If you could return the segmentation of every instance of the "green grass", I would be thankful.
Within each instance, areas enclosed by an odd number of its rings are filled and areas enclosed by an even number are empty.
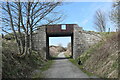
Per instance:
[[[93,53],[105,42],[100,42],[94,45],[83,53],[82,55],[77,58],[80,59],[84,65],[84,62],[89,58],[90,58]]]
[[[83,68],[83,65],[79,65],[77,64],[77,60],[71,59],[68,60],[73,63],[75,65],[81,70],[89,76],[96,76],[94,74],[87,71]]]
[[[69,61],[75,65],[81,70],[89,76],[96,76],[94,74],[87,71],[83,68],[83,65],[80,65],[77,63],[78,59],[74,59],[70,58]],[[66,58],[71,56],[69,56],[69,55],[65,55]]]
[[[40,70],[38,70],[38,72],[33,74],[32,77],[33,78],[43,78],[44,76]]]
[[[100,47],[101,49],[102,45],[103,47],[105,43],[106,43],[107,39],[112,38],[110,37],[115,36],[113,35],[117,33],[113,32],[109,32],[111,33],[105,32],[101,32],[103,33],[98,33],[100,34],[100,36],[101,34],[104,39],[104,41],[101,41],[91,47],[83,53],[81,53],[83,54],[76,59],[77,60],[70,59],[71,62],[77,66],[84,72],[89,76],[94,76],[94,74],[90,72],[88,72],[88,71],[84,69],[84,65],[80,65],[77,64],[77,61],[80,59],[82,63],[83,64],[92,56],[90,55],[94,55],[94,53],[96,53]],[[115,68],[119,65],[115,63],[114,63],[113,66],[113,68]],[[100,78],[102,78],[98,75],[95,75]]]
[[[96,32],[99,34],[104,38],[102,39],[106,39],[109,38],[113,35],[117,33],[115,32]]]
[[[55,58],[57,58],[57,56],[50,56],[49,59],[51,59],[51,60]]]
[[[64,53],[65,57],[68,58],[72,58],[72,56],[70,55],[66,55],[68,54]]]
[[[71,59],[68,60],[73,63],[75,65],[85,73],[89,76],[92,76],[93,74],[88,72],[83,69],[83,65],[79,65],[77,64],[77,60],[71,58]],[[65,57],[71,57],[69,55],[65,55]]]
[[[118,68],[118,62],[116,62],[118,61],[114,62],[112,66],[114,69]]]
[[[51,66],[53,64],[53,60],[49,60],[45,63],[44,64],[44,65],[39,68],[37,73],[33,73],[35,74],[31,76],[34,78],[44,78],[45,77],[42,72],[48,70]]]
[[[49,60],[39,69],[42,71],[48,70],[51,66],[53,62],[53,60]]]
[[[2,75],[4,78],[8,78],[8,77],[12,78],[13,77],[17,78],[21,77],[25,78],[23,77],[27,78],[28,77],[38,78],[36,77],[41,77],[43,76],[41,72],[48,69],[52,63],[52,61],[50,61],[50,60],[46,62],[40,55],[41,54],[35,51],[32,51],[31,55],[26,55],[25,57],[21,58],[20,58],[15,54],[18,54],[16,42],[15,44],[15,41],[9,40],[10,41],[3,40],[2,45],[2,55],[1,54],[0,56],[2,56],[2,65],[3,69],[2,67],[3,72],[2,70]],[[33,71],[38,71],[36,72]],[[0,66],[1,68],[1,64]]]
[[[99,48],[107,41],[102,41],[98,42],[97,44],[95,44],[83,53],[82,54],[82,55],[77,58],[80,59],[84,65],[84,62],[87,62],[85,61],[91,57],[91,55],[92,55],[97,52],[95,51],[99,49],[97,48]],[[96,32],[98,33],[103,36],[104,36],[104,39],[108,39],[109,38],[115,34],[117,33],[113,32]]]

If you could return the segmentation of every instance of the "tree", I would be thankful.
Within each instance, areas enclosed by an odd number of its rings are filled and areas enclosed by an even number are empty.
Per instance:
[[[94,27],[97,31],[102,32],[106,32],[106,20],[105,13],[103,11],[99,10],[97,10],[95,14],[95,15],[94,19],[95,17],[94,24],[95,27]]]
[[[116,27],[120,30],[120,0],[115,0],[117,1],[113,3],[113,7],[110,15],[110,18],[113,23],[115,23]]]
[[[23,56],[27,54],[30,54],[31,53],[33,44],[32,43],[32,35],[34,31],[38,28],[38,26],[51,24],[56,22],[61,21],[61,19],[63,15],[61,14],[58,13],[60,12],[55,12],[54,9],[58,6],[60,6],[61,2],[20,2],[21,1],[19,0],[19,2],[2,2],[4,3],[1,6],[3,11],[2,14],[3,15],[2,18],[2,23],[5,24],[3,28],[2,26],[2,30],[9,33],[9,31],[13,30],[11,31],[14,33],[15,39],[16,40],[19,52],[20,55]],[[24,40],[21,38],[23,38],[22,34],[24,34],[25,37],[24,38],[25,41],[21,41]],[[50,17],[49,15],[54,15],[54,17]],[[57,14],[59,15],[56,15]]]

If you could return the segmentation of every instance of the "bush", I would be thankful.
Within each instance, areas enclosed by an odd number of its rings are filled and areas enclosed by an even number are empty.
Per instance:
[[[2,70],[3,70],[2,73],[2,77],[5,78],[28,78],[33,71],[34,70],[38,67],[42,65],[41,64],[43,63],[43,61],[40,56],[39,53],[38,53],[34,51],[33,51],[31,55],[27,56],[26,56],[23,58],[19,58],[17,55],[18,52],[17,49],[16,43],[13,41],[3,41],[2,48],[3,46],[2,55],[2,65],[3,63]]]
[[[119,36],[118,38],[118,33],[111,33],[107,35],[106,34],[105,41],[102,41],[93,46],[89,49],[86,51],[79,57],[83,64],[84,69],[97,75],[98,75],[103,78],[117,78],[118,76],[118,72],[117,74],[118,68],[118,51],[119,53],[118,46],[118,42],[119,42],[118,40]]]
[[[93,52],[95,52],[95,50],[99,48],[99,47],[104,43],[100,41],[100,42],[94,45],[83,53],[78,59],[80,59],[83,64],[85,63],[83,62],[87,62],[86,61],[90,56],[94,54]]]

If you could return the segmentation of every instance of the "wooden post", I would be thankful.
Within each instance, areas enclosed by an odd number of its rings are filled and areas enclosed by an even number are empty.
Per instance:
[[[108,28],[108,35],[110,32],[110,28]]]

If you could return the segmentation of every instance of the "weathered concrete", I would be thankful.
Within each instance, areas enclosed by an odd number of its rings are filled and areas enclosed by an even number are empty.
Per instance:
[[[74,27],[74,36],[73,40],[74,38],[73,52],[74,56],[73,54],[73,58],[76,58],[82,54],[82,53],[93,45],[97,43],[101,40],[101,36],[95,32],[85,31],[81,28],[83,27],[78,27],[77,25],[75,26]]]
[[[85,39],[85,38],[82,32],[83,32],[82,27],[80,27],[76,25],[74,27],[74,36],[73,40],[74,38],[73,42],[74,40],[73,47],[73,58],[75,59],[76,58],[85,51],[86,48],[88,47],[86,42]]]
[[[85,39],[84,39],[87,43],[89,47],[90,47],[95,44],[99,42],[102,38],[101,35],[96,33],[97,32],[84,31],[83,30],[83,34]]]
[[[44,26],[42,27],[41,27],[37,30],[33,36],[33,46],[34,50],[38,51],[40,54],[42,58],[46,59],[46,27]]]
[[[61,30],[62,23],[60,26],[60,24],[58,25],[52,25],[48,26],[50,25],[40,27],[36,32],[36,34],[34,34],[33,39],[34,47],[33,45],[34,50],[39,51],[44,59],[48,58],[49,56],[49,37],[64,36],[71,36],[72,52],[73,57],[74,59],[78,57],[80,55],[87,49],[94,44],[101,40],[100,37],[100,35],[94,32],[86,31],[83,30],[81,26],[80,28],[77,24],[66,24],[66,30]]]

